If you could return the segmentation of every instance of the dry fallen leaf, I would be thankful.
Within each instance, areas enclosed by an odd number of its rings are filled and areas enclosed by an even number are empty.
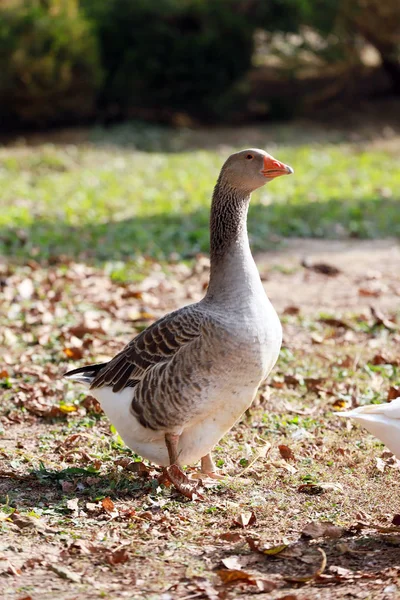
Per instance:
[[[65,404],[52,408],[59,410],[61,414],[68,414],[74,412],[75,412],[78,410],[77,406],[73,405],[66,405]]]
[[[389,388],[387,400],[389,402],[398,398],[399,396],[400,398],[400,386],[392,386]]]
[[[312,263],[309,259],[305,258],[300,264],[305,268],[316,272],[322,274],[333,277],[339,275],[341,272],[341,270],[335,266],[325,263]]]
[[[303,484],[298,487],[298,491],[310,495],[319,495],[324,493],[328,491],[334,491],[343,492],[343,487],[340,483],[330,482],[321,482],[317,483],[311,483]]]
[[[77,410],[75,406],[72,411],[65,410],[61,410],[61,408],[57,406],[51,406],[40,404],[42,403],[32,401],[25,404],[25,408],[30,412],[38,416],[48,418],[56,418]]]
[[[8,378],[9,376],[9,374],[7,370],[6,369],[2,369],[1,371],[0,369],[0,379],[3,378]]]
[[[287,461],[291,460],[295,460],[295,456],[293,452],[289,446],[282,444],[277,446],[278,447],[280,454],[283,459]]]
[[[63,566],[52,563],[48,565],[48,568],[58,575],[60,578],[64,579],[69,580],[75,583],[80,583],[81,581],[81,575],[70,570]]]
[[[345,532],[344,528],[337,526],[332,523],[328,521],[321,521],[317,522],[311,522],[305,526],[302,532],[302,537],[316,539],[320,537],[325,537],[333,539],[337,539],[343,536]]]
[[[347,354],[344,358],[340,358],[337,363],[337,366],[339,366],[343,368],[348,368],[352,367],[354,369],[356,368],[358,361],[358,359],[354,359],[354,358],[348,355]]]
[[[319,485],[314,483],[307,483],[299,486],[297,489],[298,492],[303,493],[310,495],[319,495],[324,493],[324,489]]]
[[[113,513],[113,512],[115,508],[113,501],[108,497],[105,497],[101,502],[101,504],[104,510],[109,513]]]
[[[258,549],[258,551],[265,555],[272,556],[274,556],[281,553],[282,552],[287,548],[287,544],[281,544],[279,545],[267,548]]]
[[[90,395],[89,395],[83,400],[82,404],[86,410],[90,413],[96,414],[98,415],[103,413],[103,409],[102,409],[100,404],[97,400],[97,399]]]
[[[308,391],[320,391],[323,389],[321,385],[325,383],[325,378],[318,378],[308,377],[303,379]]]
[[[78,407],[74,405],[68,405],[62,404],[59,406],[54,405],[51,398],[52,390],[45,386],[36,386],[20,384],[20,388],[25,391],[17,393],[15,400],[17,404],[24,407],[29,412],[40,417],[53,418],[64,416],[69,413],[78,411]]]
[[[165,468],[164,472],[168,478],[182,495],[183,495],[191,500],[203,500],[205,499],[200,490],[202,490],[201,483],[197,482],[196,484],[187,477],[181,470],[177,465],[172,465]]]
[[[255,580],[255,585],[256,585],[259,592],[270,592],[277,588],[277,584],[275,581],[257,577]]]
[[[328,570],[342,577],[346,577],[350,576],[350,577],[354,576],[354,572],[349,569],[340,566],[332,565],[331,565]]]
[[[297,315],[300,313],[300,309],[298,306],[294,305],[289,305],[284,309],[283,314],[288,315]]]
[[[77,554],[88,555],[99,552],[102,552],[104,549],[101,545],[96,545],[92,542],[88,540],[76,539],[68,548],[68,552],[71,554]]]
[[[77,434],[72,434],[66,437],[64,441],[60,443],[58,449],[70,449],[74,447],[79,446],[87,440],[90,438],[87,434],[79,433],[75,433]]]
[[[360,296],[369,297],[379,297],[383,291],[379,289],[371,287],[372,288],[366,287],[361,287],[358,289],[358,293]]]
[[[67,508],[72,511],[78,511],[79,509],[78,505],[79,501],[79,499],[77,498],[74,498],[67,500]]]
[[[277,583],[271,580],[266,579],[249,573],[238,569],[221,569],[216,572],[224,584],[227,585],[237,583],[245,583],[257,586],[258,591],[263,592],[270,592],[277,588]]]
[[[323,323],[332,327],[342,328],[347,329],[353,329],[353,328],[350,324],[345,321],[341,319],[330,317],[320,317],[318,320]]]
[[[153,520],[153,513],[149,511],[143,511],[137,516],[140,518],[144,520],[151,521]]]
[[[130,316],[133,323],[138,322],[147,321],[151,321],[155,319],[156,318],[154,314],[150,313],[143,309],[139,310],[136,315],[132,314],[132,312]]]
[[[293,474],[297,473],[297,469],[291,464],[286,461],[275,461],[270,463],[274,467],[279,469],[283,469],[288,472],[288,473]]]
[[[242,557],[238,556],[230,556],[221,560],[222,563],[224,567],[230,570],[240,570],[242,569],[242,565],[240,561]]]
[[[370,527],[374,529],[380,533],[388,534],[391,533],[400,533],[400,527],[395,526],[389,527],[383,527],[379,525],[374,525],[376,526],[371,525]]]
[[[370,307],[371,313],[372,315],[375,320],[375,325],[380,325],[384,327],[390,331],[394,331],[398,329],[398,328],[397,324],[391,321],[378,309],[372,306]]]
[[[371,363],[371,364],[376,365],[388,364],[388,359],[381,354],[377,354],[372,358]]]
[[[286,375],[285,374],[284,379],[285,384],[291,387],[295,387],[299,385],[301,382],[300,378],[296,376],[290,375]]]
[[[270,379],[268,385],[276,389],[283,389],[284,387],[284,382],[281,377],[277,376],[275,376]]]
[[[129,556],[128,552],[126,548],[122,548],[105,554],[105,559],[108,564],[113,565],[121,564],[126,562],[129,560]]]
[[[313,344],[323,344],[324,340],[324,337],[316,333],[312,333],[311,336],[311,340]]]
[[[256,521],[256,517],[254,513],[255,512],[249,511],[248,512],[244,512],[234,519],[234,525],[244,528],[255,523]]]
[[[143,462],[139,461],[135,461],[127,457],[122,458],[115,461],[116,465],[120,466],[128,471],[132,472],[137,473],[143,476],[147,476],[150,472],[150,468],[146,466]]]
[[[26,278],[21,281],[17,287],[19,297],[23,300],[28,300],[33,296],[34,292],[34,287],[33,283],[31,279]]]
[[[21,569],[16,567],[15,567],[8,559],[6,563],[6,567],[2,573],[2,574],[5,573],[9,575],[20,576],[21,574]]]
[[[334,403],[330,406],[333,410],[338,411],[342,410],[347,407],[347,403],[345,400],[341,399],[336,399]]]
[[[82,348],[76,347],[67,347],[63,349],[63,351],[66,357],[73,360],[77,360],[82,359],[83,355],[83,351]]]
[[[386,465],[385,461],[378,457],[376,457],[376,466],[377,470],[383,473],[385,469]]]
[[[21,515],[16,511],[11,515],[9,515],[13,523],[17,525],[21,529],[30,529],[35,530],[42,533],[51,532],[56,532],[56,530],[48,527],[44,520],[37,517],[32,516],[28,515]]]
[[[83,338],[87,334],[104,334],[105,332],[103,328],[99,324],[89,321],[82,321],[81,323],[75,326],[70,327],[68,331],[70,334],[78,338]]]
[[[143,519],[143,516],[138,516],[136,511],[133,507],[130,507],[126,508],[122,508],[119,512],[119,516],[124,519]]]
[[[220,570],[215,571],[225,585],[240,581],[249,583],[253,584],[255,583],[255,579],[253,575],[241,570],[220,569]]]
[[[394,366],[398,366],[400,365],[400,361],[395,359],[391,359],[386,356],[382,354],[377,354],[372,358],[371,363],[374,365],[381,365],[385,364]]]
[[[273,546],[267,546],[261,545],[255,540],[253,538],[247,537],[246,540],[249,545],[250,549],[255,552],[265,555],[273,556],[279,554],[288,548],[288,544],[283,543]]]
[[[220,535],[220,539],[222,539],[226,541],[234,542],[238,542],[241,541],[242,537],[238,532],[227,532]]]
[[[3,513],[5,512],[0,512],[0,523],[6,521],[10,521],[11,523],[12,519],[10,518],[11,516],[11,514]]]

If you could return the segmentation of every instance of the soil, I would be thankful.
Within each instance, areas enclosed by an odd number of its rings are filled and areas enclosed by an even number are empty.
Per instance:
[[[94,356],[111,355],[130,338],[136,324],[123,313],[123,306],[140,306],[141,293],[154,317],[200,297],[208,276],[207,258],[201,257],[193,268],[174,267],[165,279],[158,274],[150,291],[143,291],[148,283],[126,286],[112,281],[102,271],[70,265],[57,302],[73,309],[77,324],[88,309],[108,312],[114,324],[104,337],[93,329],[82,348],[82,358],[67,360],[65,350],[77,340],[64,325],[59,325],[62,335],[35,346],[28,336],[23,351],[10,347],[0,368],[9,373],[2,403],[3,434],[0,438],[0,526],[0,589],[3,600],[149,599],[154,600],[265,598],[277,600],[392,599],[400,597],[400,528],[391,522],[399,511],[399,463],[371,435],[334,415],[336,401],[353,404],[386,399],[389,388],[399,386],[400,248],[398,241],[354,241],[292,240],[281,243],[276,251],[256,256],[262,279],[284,325],[284,343],[281,360],[253,406],[216,450],[221,467],[230,477],[224,483],[205,482],[204,501],[189,501],[172,488],[157,484],[160,471],[145,463],[142,474],[127,469],[135,458],[118,440],[105,417],[98,416],[84,395],[58,380],[59,373]],[[43,289],[41,315],[53,310],[48,284],[58,267],[32,266],[5,272],[2,301],[7,315],[14,296],[4,291],[29,277]],[[44,324],[42,315],[35,321],[37,302],[33,297],[25,307],[31,324],[28,330],[10,318],[5,328],[20,338]],[[64,397],[74,402],[74,412],[53,416],[37,407],[60,405]],[[310,521],[323,528],[315,539],[305,536],[304,529]],[[327,531],[320,522],[334,522],[336,529]],[[322,318],[337,319],[337,324],[323,323]],[[87,281],[98,282],[95,293]],[[39,385],[48,386],[38,395]]]

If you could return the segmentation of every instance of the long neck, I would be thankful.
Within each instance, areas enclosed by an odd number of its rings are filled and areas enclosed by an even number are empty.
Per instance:
[[[250,194],[240,193],[236,189],[231,187],[220,178],[215,187],[212,200],[210,220],[210,253],[211,263],[217,263],[221,261],[234,245],[248,244],[247,231],[247,214],[250,198]]]
[[[247,232],[247,215],[250,198],[250,193],[241,193],[236,189],[230,186],[220,177],[215,187],[211,206],[210,227],[210,254],[211,264],[210,281],[207,294],[208,297],[216,297],[222,295],[228,295],[233,291],[249,285],[249,279],[255,276],[259,278],[250,250]]]

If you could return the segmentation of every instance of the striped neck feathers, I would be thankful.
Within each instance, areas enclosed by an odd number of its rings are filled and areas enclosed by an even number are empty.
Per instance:
[[[233,187],[220,175],[215,187],[212,200],[210,220],[210,252],[211,264],[216,263],[223,259],[232,247],[238,245],[248,245],[247,230],[247,214],[251,193],[246,191],[239,190]]]

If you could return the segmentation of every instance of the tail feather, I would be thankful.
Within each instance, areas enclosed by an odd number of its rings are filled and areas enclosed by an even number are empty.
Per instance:
[[[63,374],[63,377],[83,384],[89,386],[95,377],[103,367],[105,367],[107,363],[101,363],[89,365],[71,370]]]
[[[392,419],[400,419],[400,396],[389,403],[373,404],[361,406],[349,411],[345,411],[336,413],[340,416],[358,418],[363,418],[370,414],[372,419],[374,415],[380,415],[388,417]]]

